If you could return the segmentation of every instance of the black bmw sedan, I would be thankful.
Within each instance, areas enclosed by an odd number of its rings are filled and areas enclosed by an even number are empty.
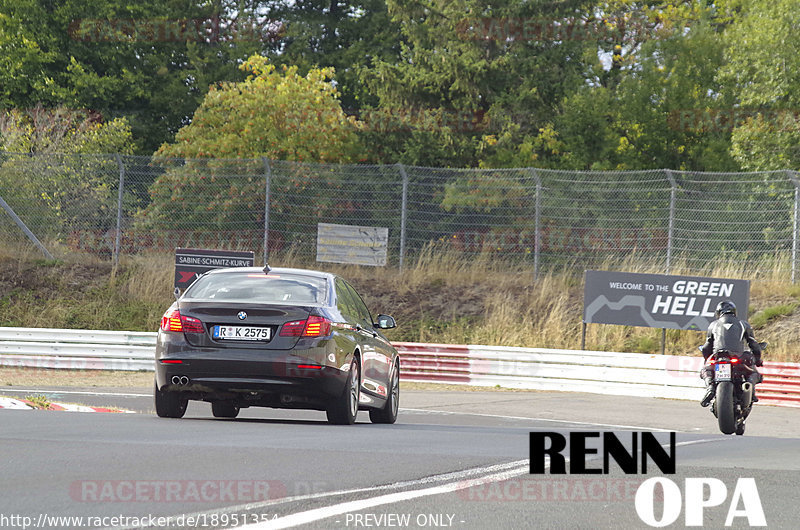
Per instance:
[[[359,294],[341,276],[309,270],[265,267],[221,269],[211,271],[198,278],[163,315],[157,341],[156,354],[155,408],[158,416],[176,418],[183,417],[189,400],[210,401],[214,417],[236,418],[240,409],[253,406],[326,410],[329,423],[353,424],[359,410],[368,410],[372,423],[395,423],[399,402],[399,355],[380,330],[396,327],[392,316],[379,315],[374,320]]]

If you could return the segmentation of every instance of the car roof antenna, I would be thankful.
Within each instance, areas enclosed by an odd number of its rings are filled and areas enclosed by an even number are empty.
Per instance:
[[[264,265],[263,271],[265,274],[269,274],[272,270],[268,263]]]

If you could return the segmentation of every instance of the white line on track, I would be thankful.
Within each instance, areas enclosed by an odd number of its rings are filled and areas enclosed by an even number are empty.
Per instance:
[[[401,502],[427,496],[455,492],[475,485],[501,481],[528,473],[530,464],[528,460],[520,460],[507,463],[485,466],[384,485],[318,493],[274,499],[211,510],[184,514],[187,518],[192,517],[196,519],[204,515],[228,513],[241,513],[287,503],[370,492],[374,493],[392,490],[428,486],[422,489],[412,489],[359,500],[345,502],[292,514],[258,524],[238,527],[245,530],[276,529],[293,527],[351,512],[391,503]],[[730,438],[712,438],[677,442],[675,447],[724,441]],[[446,483],[431,486],[442,481]],[[549,468],[549,460],[545,467]]]
[[[674,445],[679,446],[685,446],[699,444],[717,442],[722,442],[730,440],[734,440],[735,438],[729,436],[723,437],[721,436],[717,438],[707,439],[702,439],[680,442],[679,442]],[[661,447],[669,447],[666,444]]]
[[[293,527],[352,512],[360,511],[382,505],[406,501],[427,496],[450,493],[471,487],[477,484],[483,484],[503,481],[529,472],[529,464],[526,460],[509,463],[509,465],[524,463],[523,465],[501,472],[467,480],[461,480],[423,489],[399,492],[355,501],[351,501],[325,507],[300,512],[264,522],[238,527],[242,530],[276,530]],[[676,443],[675,446],[681,446],[720,441],[720,438],[696,440]],[[549,459],[544,468],[549,468]]]
[[[622,425],[566,420],[546,418],[501,415],[467,412],[445,411],[429,409],[400,408],[401,411],[436,414],[455,415],[468,415],[504,419],[523,420],[547,422],[576,425],[585,425],[642,431],[665,432],[684,432],[671,429],[664,429],[640,426]]]
[[[527,473],[529,469],[527,462],[526,465],[506,471],[482,477],[478,479],[464,480],[422,489],[400,492],[354,501],[347,502],[288,515],[271,521],[242,526],[238,528],[245,530],[275,530],[294,527],[299,525],[306,524],[335,516],[388,504],[407,501],[427,496],[450,493],[476,485],[506,480]]]
[[[0,388],[0,392],[7,393],[7,392],[18,393],[30,393],[53,394],[74,394],[79,395],[102,396],[133,397],[152,397],[152,394],[123,393],[107,392],[70,391],[64,390],[55,390],[51,389],[45,390],[9,388]]]
[[[486,473],[492,473],[501,474],[522,469],[526,472],[529,468],[529,460],[517,461],[474,468],[431,476],[418,479],[402,481],[384,485],[375,486],[286,497],[250,503],[234,506],[230,506],[220,509],[184,514],[187,518],[192,517],[197,518],[204,515],[227,513],[240,513],[244,511],[260,509],[271,506],[299,501],[312,500],[345,495],[392,490],[422,486],[428,486],[439,482],[454,481],[458,483],[465,481],[481,481],[486,480]]]
[[[645,430],[655,432],[685,432],[674,430],[640,426],[610,424],[546,418],[502,415],[468,412],[447,411],[430,409],[400,408],[401,411],[418,413],[452,415],[467,415],[503,419],[537,421],[574,425],[587,425],[599,427],[603,427],[633,430]],[[103,392],[73,391],[57,390],[47,390],[0,388],[1,392],[24,393],[74,394],[78,395],[101,396],[130,397],[152,397],[152,394],[125,393]]]

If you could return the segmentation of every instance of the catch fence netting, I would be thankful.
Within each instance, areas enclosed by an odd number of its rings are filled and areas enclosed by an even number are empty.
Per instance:
[[[388,229],[387,264],[397,266],[428,248],[469,257],[479,255],[529,264],[533,272],[567,266],[584,270],[622,261],[637,262],[669,271],[677,262],[700,269],[717,259],[731,263],[780,262],[794,281],[798,246],[798,180],[796,172],[705,173],[664,170],[628,171],[573,171],[530,168],[510,169],[461,169],[387,165],[346,165],[301,163],[260,159],[173,159],[133,156],[0,153],[0,242],[9,247],[34,245],[21,227],[25,226],[56,257],[80,251],[115,260],[125,255],[172,251],[180,247],[254,251],[258,259],[287,252],[314,260],[320,223]]]

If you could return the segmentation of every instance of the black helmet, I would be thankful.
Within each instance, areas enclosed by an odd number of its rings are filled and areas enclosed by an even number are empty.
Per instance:
[[[719,303],[716,308],[716,318],[720,318],[723,314],[731,314],[736,316],[736,306],[732,301],[728,300],[724,300]]]

